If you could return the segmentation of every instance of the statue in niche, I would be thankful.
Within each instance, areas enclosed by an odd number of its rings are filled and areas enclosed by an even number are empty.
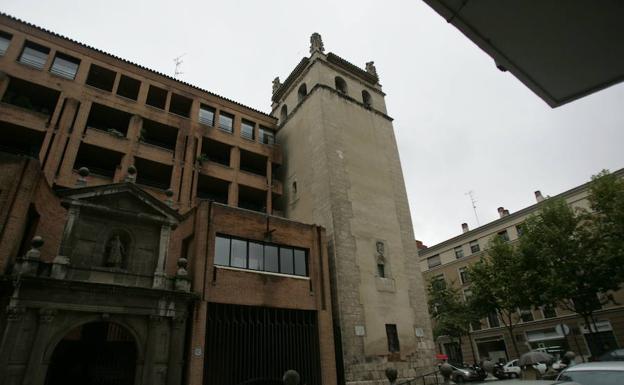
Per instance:
[[[385,247],[384,242],[380,241],[377,241],[376,244],[376,249],[378,256],[379,257],[384,258],[385,251]]]
[[[371,61],[366,63],[366,71],[377,78],[378,78],[378,76],[376,68],[373,61]]]
[[[107,250],[106,261],[107,266],[115,267],[119,268],[122,267],[123,262],[127,252],[126,247],[122,241],[119,234],[115,234],[114,236],[109,239],[106,249]]]

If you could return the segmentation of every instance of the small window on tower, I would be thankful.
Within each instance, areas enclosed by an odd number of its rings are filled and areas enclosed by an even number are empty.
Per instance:
[[[386,324],[386,330],[388,345],[388,351],[392,353],[401,351],[400,350],[400,348],[398,335],[397,328],[395,324]]]
[[[384,278],[385,278],[385,265],[382,263],[378,263],[377,266],[377,272],[379,277]]]
[[[365,90],[363,90],[362,93],[362,101],[365,107],[370,108],[371,108],[372,104],[371,97],[370,93],[369,93]]]
[[[304,99],[307,94],[307,87],[305,83],[302,83],[298,90],[298,101],[300,102]]]
[[[340,92],[340,93],[347,94],[347,85],[344,79],[338,76],[336,77],[335,78],[335,86],[336,90]]]
[[[280,123],[284,123],[288,115],[288,110],[287,105],[284,104],[281,109],[280,114]]]

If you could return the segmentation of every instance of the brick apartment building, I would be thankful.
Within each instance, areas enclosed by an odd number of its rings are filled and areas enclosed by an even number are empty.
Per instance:
[[[416,376],[431,365],[433,344],[413,240],[411,220],[392,125],[373,63],[363,70],[325,50],[317,33],[311,39],[311,55],[300,62],[283,84],[274,80],[273,111],[270,115],[0,13],[0,307],[0,376],[9,384],[40,384],[75,383],[97,377],[114,384],[236,384],[255,379],[277,380],[287,368],[297,370],[306,384],[383,380],[386,366],[397,367],[400,377]],[[371,132],[364,142],[357,129]],[[374,148],[379,158],[369,156]]]

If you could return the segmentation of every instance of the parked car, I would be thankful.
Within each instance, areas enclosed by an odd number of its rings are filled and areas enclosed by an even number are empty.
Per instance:
[[[453,374],[452,372],[451,379],[456,383],[462,383],[470,381],[478,381],[482,379],[478,372],[472,368],[455,365],[450,365],[453,369]]]
[[[605,353],[598,357],[597,361],[624,361],[624,349],[615,349]]]
[[[598,362],[582,363],[569,367],[560,373],[556,381],[571,381],[583,385],[620,385],[624,384],[624,362],[612,361],[608,362]]]
[[[515,360],[510,361],[503,366],[504,373],[510,378],[519,378],[521,374],[521,368],[518,364],[518,359],[513,359]],[[532,366],[539,371],[542,376],[547,370],[547,365],[543,363],[539,363]]]

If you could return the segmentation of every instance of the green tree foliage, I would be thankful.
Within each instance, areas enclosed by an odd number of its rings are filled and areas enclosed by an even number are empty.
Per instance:
[[[523,261],[517,249],[500,237],[495,237],[489,243],[488,256],[483,258],[468,269],[472,284],[471,286],[472,294],[470,307],[482,317],[495,312],[509,333],[516,356],[520,356],[513,332],[514,328],[519,321],[518,309],[532,306],[532,298],[527,293],[532,282],[532,273],[524,268]]]
[[[447,336],[454,342],[458,344],[460,355],[461,353],[461,337],[469,335],[470,327],[471,322],[477,321],[478,317],[463,299],[458,289],[451,285],[446,285],[445,281],[438,279],[433,279],[429,281],[427,289],[429,310],[434,322],[433,332],[435,340],[441,336]],[[460,360],[463,362],[463,356]]]
[[[624,180],[604,171],[593,178],[589,191],[590,209],[573,208],[562,199],[548,199],[542,204],[539,212],[528,219],[523,228],[523,233],[519,243],[519,255],[526,271],[533,271],[533,285],[528,293],[534,305],[555,304],[577,313],[583,317],[591,332],[593,344],[597,344],[594,313],[613,297],[608,293],[619,289],[624,279]],[[603,346],[592,346],[593,354],[599,354]]]

